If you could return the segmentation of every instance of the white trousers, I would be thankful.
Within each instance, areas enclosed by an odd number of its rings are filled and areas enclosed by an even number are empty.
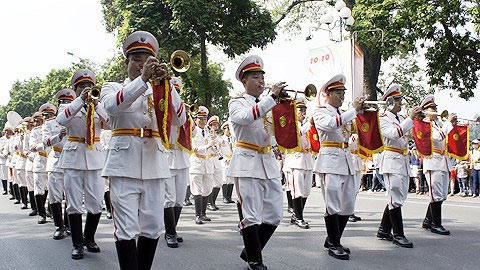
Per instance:
[[[27,186],[26,174],[24,169],[19,169],[21,170],[16,170],[16,175],[17,181],[20,187],[25,186]]]
[[[212,188],[220,188],[222,186],[223,182],[223,176],[224,172],[222,168],[215,168],[215,170],[213,176],[213,181]]]
[[[110,182],[108,177],[103,177],[104,179],[104,184],[105,182],[104,188],[104,192],[108,192],[110,188]]]
[[[268,179],[246,178],[243,177],[239,178],[235,178],[235,183],[238,199],[241,205],[243,220],[240,221],[240,228],[243,228],[257,224],[266,223],[271,225],[278,226],[283,218],[283,197],[281,179]]]
[[[409,177],[404,175],[397,174],[385,173],[384,176],[385,186],[387,193],[388,203],[389,209],[391,209],[403,206],[407,198],[409,186]]]
[[[288,186],[291,192],[292,198],[306,198],[310,195],[311,189],[313,172],[312,170],[294,169],[293,168],[285,171],[285,175],[288,182]]]
[[[60,203],[63,201],[64,187],[64,174],[61,172],[49,172],[47,173],[48,179],[48,186],[49,192],[48,194],[49,198],[49,202],[50,204],[55,203]]]
[[[18,184],[17,174],[17,170],[14,168],[12,168],[12,180],[13,184]]]
[[[322,174],[317,174],[322,190],[322,195],[323,195],[326,207],[326,216],[335,214],[344,215],[350,215],[354,213],[355,201],[357,190],[355,190],[355,180],[353,175]]]
[[[192,195],[198,195],[207,196],[212,192],[213,186],[213,175],[211,174],[190,174],[190,188]]]
[[[223,184],[234,184],[234,177],[231,177],[227,176],[227,173],[228,169],[227,167],[224,171],[223,169]]]
[[[0,164],[0,180],[7,180],[8,178],[8,167],[6,165],[2,164],[1,166]]]
[[[104,181],[101,175],[101,170],[89,170],[89,171],[69,169],[64,169],[64,186],[67,203],[67,208],[66,210],[68,214],[83,214],[82,200],[84,196],[85,204],[85,209],[88,213],[97,214],[102,212],[102,203],[104,192]]]
[[[45,172],[33,172],[34,188],[34,194],[37,195],[43,195],[45,192],[45,190],[48,190],[48,186],[47,173]]]
[[[164,226],[164,211],[163,211],[165,196],[165,179],[155,179],[143,180],[130,178],[114,177],[110,177],[110,193],[114,226],[114,236],[116,240],[130,240],[140,235],[148,238],[155,239],[159,237]]]
[[[12,182],[14,181],[13,176],[14,178],[13,172],[13,168],[11,167],[7,167],[7,178],[8,182]]]
[[[428,182],[430,194],[431,202],[444,201],[447,199],[448,193],[449,177],[449,173],[444,171],[432,171],[428,170],[426,175],[425,175]]]
[[[171,174],[171,178],[167,179],[165,182],[165,201],[164,206],[165,208],[174,207],[182,207],[185,198],[188,180],[189,174],[189,168],[185,168],[183,169],[170,169]]]
[[[26,177],[27,185],[27,189],[30,191],[34,191],[34,185],[35,187],[34,183],[33,172],[31,171],[26,171]]]

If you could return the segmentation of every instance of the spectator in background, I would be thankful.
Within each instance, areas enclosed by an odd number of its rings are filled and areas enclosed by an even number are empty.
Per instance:
[[[472,183],[471,187],[472,187],[471,191],[472,195],[474,198],[479,196],[480,184],[480,157],[479,140],[476,139],[472,141],[472,143],[473,149],[471,153],[470,160],[470,164],[472,171],[471,170],[472,178]]]
[[[415,186],[416,194],[420,194],[421,190],[421,183],[420,185],[421,180],[420,173],[421,173],[420,166],[420,158],[417,150],[414,146],[410,151],[410,164],[412,175],[412,177],[415,183]]]
[[[466,161],[461,161],[457,166],[457,176],[461,193],[461,196],[466,197],[464,196],[468,196],[469,192],[469,184],[468,177],[469,179],[468,170],[468,162]]]

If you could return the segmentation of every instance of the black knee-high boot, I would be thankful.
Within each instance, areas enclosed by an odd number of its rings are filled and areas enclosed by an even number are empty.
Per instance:
[[[177,206],[174,207],[175,223],[175,231],[177,226],[181,213],[182,209],[182,207],[178,206]],[[183,242],[183,237],[178,236],[178,232],[176,235],[178,243],[179,242]]]
[[[255,224],[242,229],[242,236],[245,248],[246,260],[249,264],[256,266],[256,267],[263,266],[263,262],[261,250],[262,250],[259,232],[259,225]],[[259,268],[262,269],[264,268]]]
[[[94,238],[98,225],[100,219],[101,213],[96,214],[88,213],[87,214],[87,215],[84,232],[84,244],[89,252],[97,253],[101,251],[99,247],[96,243]]]
[[[310,228],[308,223],[304,221],[303,216],[303,210],[302,203],[303,201],[301,197],[293,199],[292,198],[293,210],[294,214],[293,212],[291,219],[291,223],[296,225],[300,228],[304,229],[308,229]]]
[[[200,195],[194,195],[195,209],[195,223],[198,224],[204,224],[202,217],[202,196]]]
[[[20,191],[18,184],[14,184],[13,186],[14,188],[15,200],[14,204],[20,204],[21,202],[20,203],[21,198]]]
[[[191,191],[190,186],[187,186],[185,198],[183,205],[185,206],[189,206],[193,204],[192,203],[190,200],[191,195],[192,195]]]
[[[31,206],[31,210],[32,210],[29,214],[29,216],[34,216],[38,214],[37,210],[36,201],[34,193],[34,191],[29,191],[28,193]]]
[[[384,210],[381,222],[379,228],[377,232],[377,237],[383,239],[390,241],[393,239],[393,235],[391,234],[392,226],[389,209],[388,205],[387,205]]]
[[[118,258],[120,267],[121,270],[137,270],[138,268],[137,247],[135,238],[130,240],[124,240],[116,241],[115,244]]]
[[[9,191],[11,196],[9,200],[15,200],[15,194],[13,186],[13,183],[11,182],[9,182]]]
[[[328,254],[333,257],[338,259],[345,260],[349,260],[349,254],[345,251],[343,247],[340,243],[340,238],[339,217],[336,213],[333,215],[329,215],[324,217],[328,238],[330,244],[328,248]]]
[[[234,186],[234,184],[228,184],[227,187],[228,188],[227,193],[227,197],[228,203],[234,203],[233,199],[232,201],[232,197]]]
[[[158,241],[158,238],[154,239],[148,238],[146,237],[140,236],[138,237],[137,248],[137,252],[138,270],[150,270],[153,263]]]
[[[46,223],[46,211],[45,206],[44,195],[35,195],[36,202],[37,206],[37,209],[39,217],[38,220],[38,224],[42,224]]]
[[[218,194],[220,190],[220,188],[216,187],[214,187],[210,195],[209,196],[209,203],[211,207],[208,209],[215,211],[220,209],[216,206],[216,200],[218,196]]]
[[[414,244],[410,242],[404,235],[403,219],[402,216],[401,207],[397,207],[397,208],[392,209],[389,211],[393,232],[393,237],[392,242],[397,245],[403,247],[408,248],[412,248]]]
[[[111,204],[110,195],[110,191],[106,191],[104,194],[105,206],[106,206],[107,214],[107,219],[112,219],[111,210]]]
[[[431,232],[438,234],[445,235],[449,235],[451,231],[446,230],[442,225],[442,209],[441,209],[443,201],[439,201],[429,204],[431,205],[432,221],[431,228]]]
[[[229,203],[228,200],[228,186],[227,184],[223,184],[222,187],[222,193],[223,199],[223,203],[227,204]]]
[[[429,230],[431,229],[432,221],[432,212],[431,207],[432,203],[431,202],[428,206],[424,220],[422,224],[422,228]]]
[[[3,191],[3,195],[7,195],[8,193],[8,186],[7,188],[8,184],[8,181],[6,180],[2,180],[2,184],[4,192]]]
[[[288,208],[287,210],[289,213],[293,213],[293,203],[292,198],[291,191],[286,191],[286,193]]]
[[[201,216],[203,221],[211,221],[211,219],[206,216],[206,212],[208,200],[209,200],[209,196],[202,196],[202,209]]]
[[[64,230],[65,231],[63,218],[62,215],[62,206],[60,202],[56,203],[52,203],[50,208],[51,208],[55,227],[55,231],[53,237],[54,240],[58,240],[63,239],[65,236]]]
[[[28,209],[28,191],[26,186],[22,186],[21,188],[20,186],[20,193],[22,205],[21,209]]]
[[[82,214],[69,214],[68,217],[71,230],[71,236],[73,247],[71,255],[71,258],[76,260],[81,259],[84,257],[83,241],[82,228]]]
[[[164,214],[165,234],[165,239],[168,247],[173,248],[177,248],[178,246],[178,242],[176,237],[175,220],[175,215],[173,207],[166,207],[168,208],[164,208]]]
[[[64,209],[65,209],[63,213],[64,213],[64,221],[65,231],[66,235],[71,235],[71,233],[69,221],[67,210],[67,202],[65,201],[64,205]]]

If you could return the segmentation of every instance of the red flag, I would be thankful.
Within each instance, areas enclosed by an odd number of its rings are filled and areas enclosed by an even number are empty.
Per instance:
[[[457,159],[462,160],[467,160],[468,156],[469,142],[469,125],[455,125],[452,130],[448,133],[447,140],[447,151],[450,156]]]
[[[378,111],[365,111],[361,114],[357,114],[356,121],[358,137],[358,148],[367,155],[363,156],[371,156],[375,153],[381,152],[383,149],[383,139],[380,132]]]
[[[416,147],[419,154],[423,157],[430,157],[432,154],[433,148],[432,131],[432,127],[431,122],[426,122],[418,119],[414,119],[413,136]]]
[[[172,98],[170,94],[170,85],[169,80],[166,79],[159,82],[155,81],[152,82],[153,98],[153,105],[157,121],[157,125],[159,129],[160,137],[165,148],[170,149],[169,138],[171,129],[172,115]]]
[[[308,132],[307,133],[307,137],[309,138],[311,149],[314,154],[318,154],[319,153],[320,145],[318,133],[315,127],[316,126],[311,126]]]
[[[187,116],[187,119],[184,124],[180,127],[179,128],[177,142],[177,146],[184,151],[190,153],[192,152],[192,133],[193,121],[190,116]]]
[[[88,105],[86,119],[86,126],[87,130],[86,134],[85,143],[87,144],[87,148],[91,150],[93,149],[95,135],[94,116],[94,105],[91,101]]]
[[[286,101],[276,105],[272,110],[272,119],[273,131],[279,148],[281,152],[290,151],[301,151],[300,138],[300,132],[298,127],[297,110],[295,101]]]

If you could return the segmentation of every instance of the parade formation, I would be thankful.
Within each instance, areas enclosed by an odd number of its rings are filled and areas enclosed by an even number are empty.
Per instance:
[[[238,227],[245,247],[237,252],[250,270],[268,269],[265,263],[275,258],[263,258],[262,253],[283,219],[283,189],[287,194],[291,223],[301,229],[311,228],[303,213],[313,182],[320,187],[325,203],[324,215],[325,229],[323,236],[318,236],[330,256],[346,261],[356,251],[342,245],[342,238],[348,222],[361,219],[354,215],[356,198],[361,180],[362,163],[377,157],[379,172],[383,177],[386,191],[385,206],[376,237],[405,248],[413,248],[414,244],[405,237],[401,207],[406,203],[412,174],[408,152],[414,144],[423,159],[423,170],[427,178],[430,199],[423,222],[419,220],[419,228],[444,236],[451,234],[442,224],[442,203],[447,199],[453,158],[479,170],[478,140],[469,159],[468,125],[463,125],[453,112],[441,121],[433,95],[425,96],[420,105],[407,109],[402,103],[402,85],[392,84],[377,103],[385,108],[366,102],[364,97],[355,97],[350,104],[345,104],[346,78],[344,74],[333,74],[320,85],[307,87],[304,92],[288,90],[286,82],[279,82],[266,89],[265,78],[269,75],[260,56],[250,55],[240,63],[235,74],[244,89],[243,94],[230,98],[227,115],[209,115],[209,109],[201,104],[187,104],[180,96],[183,86],[181,79],[171,75],[170,67],[157,59],[160,43],[147,31],[135,31],[126,38],[122,46],[128,77],[121,83],[113,82],[97,85],[95,73],[81,68],[71,77],[71,89],[59,89],[55,96],[56,104],[43,103],[34,114],[22,117],[13,111],[8,114],[0,142],[0,175],[4,191],[22,209],[32,209],[28,216],[38,216],[38,224],[46,224],[48,215],[53,218],[52,239],[59,240],[71,236],[72,245],[71,258],[77,260],[84,258],[84,250],[98,254],[102,249],[96,244],[95,235],[105,202],[112,228],[120,269],[151,269],[160,237],[169,248],[180,248],[185,239],[176,232],[183,206],[194,204],[195,213],[194,226],[208,224],[212,219],[206,214],[221,210],[222,206],[217,206],[220,190],[225,204],[236,203],[239,217]],[[171,57],[183,60],[174,69],[183,71],[188,60],[183,53],[177,52]]]

